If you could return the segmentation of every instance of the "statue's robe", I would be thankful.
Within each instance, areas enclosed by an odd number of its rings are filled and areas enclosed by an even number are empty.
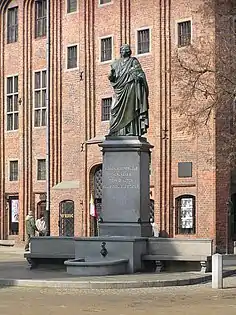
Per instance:
[[[139,62],[135,57],[129,57],[126,61],[121,58],[113,63],[111,67],[114,69],[111,73],[109,77],[115,93],[111,108],[110,131],[109,135],[120,135],[118,136],[127,135],[141,136],[146,133],[149,125],[148,112],[148,86],[145,74],[143,71]]]

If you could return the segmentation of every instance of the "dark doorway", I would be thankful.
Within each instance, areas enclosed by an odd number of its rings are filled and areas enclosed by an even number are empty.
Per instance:
[[[74,202],[71,200],[65,200],[60,203],[59,210],[59,236],[64,236],[73,237],[74,235]]]
[[[46,202],[44,201],[42,201],[38,203],[37,206],[37,219],[41,217],[42,214],[45,218],[46,206]]]

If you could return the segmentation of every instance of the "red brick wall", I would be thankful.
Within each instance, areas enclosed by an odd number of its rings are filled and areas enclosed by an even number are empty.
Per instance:
[[[224,209],[227,184],[229,182],[228,173],[219,170],[216,175],[216,161],[215,120],[211,119],[208,128],[201,128],[195,137],[177,130],[183,119],[175,111],[174,107],[178,105],[179,99],[178,85],[172,83],[173,56],[176,49],[176,21],[191,18],[193,27],[193,43],[198,45],[198,38],[204,39],[209,36],[214,44],[214,13],[206,18],[202,0],[180,1],[151,1],[141,0],[132,1],[114,0],[109,5],[98,7],[98,1],[79,1],[78,13],[66,14],[65,1],[51,1],[52,23],[51,36],[52,40],[51,99],[51,173],[52,185],[65,181],[79,181],[79,189],[71,190],[52,190],[51,201],[51,231],[53,235],[58,235],[58,214],[59,204],[62,200],[71,199],[75,201],[75,235],[89,235],[89,225],[90,171],[94,165],[102,163],[102,156],[97,143],[85,143],[92,138],[101,139],[108,130],[108,122],[101,122],[101,98],[111,96],[113,92],[107,78],[109,63],[102,64],[99,57],[101,37],[112,35],[114,43],[114,58],[118,58],[120,43],[130,43],[134,56],[136,52],[136,32],[138,28],[151,27],[151,52],[139,58],[148,80],[150,91],[150,126],[147,137],[154,146],[152,154],[152,172],[151,176],[152,196],[155,200],[155,217],[160,229],[170,236],[175,236],[175,199],[182,194],[192,194],[196,196],[196,234],[190,237],[209,237],[220,242],[224,238],[225,224],[219,214]],[[4,225],[5,193],[11,194],[19,193],[20,205],[20,230],[19,239],[23,239],[24,229],[24,218],[28,209],[36,206],[32,196],[37,193],[46,191],[46,183],[37,181],[36,176],[36,160],[46,156],[46,128],[34,128],[32,124],[32,85],[33,71],[46,68],[46,38],[34,39],[34,7],[31,1],[12,1],[10,5],[19,4],[19,39],[17,43],[7,45],[5,41],[5,31],[4,16],[8,1],[3,0],[0,6],[0,56],[0,104],[1,112],[0,155],[2,176],[0,187],[1,225],[1,238],[7,237],[7,229]],[[4,88],[5,76],[19,73],[19,96],[23,100],[20,110],[20,127],[18,132],[5,132],[3,125],[5,117],[4,110]],[[77,69],[66,70],[67,45],[79,44],[79,63]],[[12,157],[20,160],[19,183],[10,183],[7,176],[9,161]],[[186,179],[178,179],[177,168],[178,162],[193,162],[193,177]],[[83,80],[80,81],[80,75],[83,70]]]

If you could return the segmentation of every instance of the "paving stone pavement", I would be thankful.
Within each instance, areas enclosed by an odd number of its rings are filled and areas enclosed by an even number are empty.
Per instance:
[[[143,314],[154,315],[166,315],[172,313],[178,315],[224,315],[236,315],[236,288],[224,290],[213,290],[207,285],[200,286],[141,289],[117,290],[79,290],[23,288],[5,288],[0,289],[0,315],[39,315],[43,314],[48,315],[63,315],[67,314],[74,315],[88,315],[92,314],[111,315],[139,315]]]
[[[224,290],[213,290],[210,283],[198,285],[177,287],[149,288],[140,289],[98,290],[92,290],[56,288],[0,287],[0,315],[42,315],[63,315],[67,314],[74,315],[88,315],[92,314],[111,315],[139,315],[143,314],[154,315],[162,315],[172,313],[178,315],[220,315],[224,314],[231,315],[236,315],[236,275],[228,278],[224,279]],[[14,276],[14,269],[29,272],[26,268],[26,264],[22,258],[23,250],[15,248],[2,249],[0,246],[0,277],[4,274],[9,276],[10,271],[13,278]],[[47,272],[42,270],[38,273],[47,277]]]
[[[164,273],[157,274],[153,273],[147,274],[121,275],[117,276],[95,277],[76,277],[68,275],[64,269],[41,269],[30,270],[26,261],[23,257],[24,251],[22,247],[0,247],[0,285],[5,285],[43,287],[49,287],[93,289],[104,288],[102,289],[128,288],[151,287],[195,284],[209,281],[211,276],[210,274],[205,275],[198,272],[188,272]]]

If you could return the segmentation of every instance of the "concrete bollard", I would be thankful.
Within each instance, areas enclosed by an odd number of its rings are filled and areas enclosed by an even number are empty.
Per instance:
[[[214,254],[212,257],[212,288],[215,289],[222,289],[223,287],[223,256],[220,254]]]

